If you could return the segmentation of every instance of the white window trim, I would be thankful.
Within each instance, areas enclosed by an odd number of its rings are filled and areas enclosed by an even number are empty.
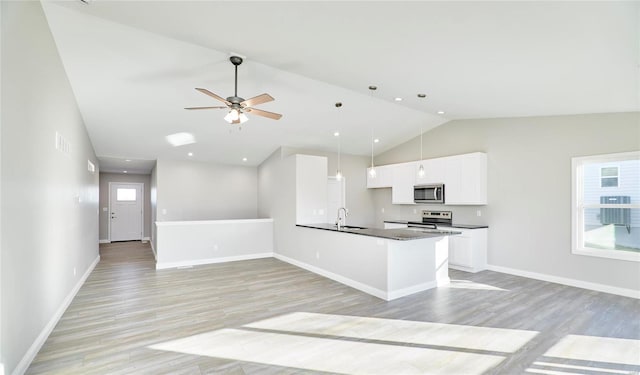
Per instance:
[[[607,189],[615,189],[620,187],[620,167],[616,165],[616,166],[605,167],[601,167],[599,172],[600,174],[600,178],[599,182],[600,184],[600,188]],[[602,176],[602,169],[605,168],[612,168],[610,167],[615,167],[617,171],[617,172],[616,176]],[[617,180],[617,185],[615,186],[609,186],[603,187],[602,185],[602,181],[603,177],[604,179],[609,178],[616,178]]]
[[[640,204],[621,204],[613,205],[591,204],[581,204],[584,193],[581,185],[577,182],[583,180],[583,171],[582,166],[587,163],[597,163],[612,162],[633,159],[640,159],[640,151],[629,152],[602,155],[579,157],[572,158],[572,197],[571,204],[572,226],[571,245],[573,254],[623,260],[640,262],[640,253],[636,253],[617,250],[608,250],[585,248],[583,244],[584,213],[584,209],[589,208],[605,208],[611,206],[611,208],[640,208]]]

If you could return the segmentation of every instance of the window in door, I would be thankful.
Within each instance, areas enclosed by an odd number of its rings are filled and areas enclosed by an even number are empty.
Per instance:
[[[572,253],[577,254],[628,260],[640,261],[640,151],[623,153],[572,158]]]
[[[136,201],[136,189],[134,188],[117,188],[116,193],[116,200],[119,201]]]

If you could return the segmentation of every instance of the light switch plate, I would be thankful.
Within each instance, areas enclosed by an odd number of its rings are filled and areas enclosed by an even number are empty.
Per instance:
[[[108,212],[108,207],[103,207],[102,210],[104,212]]]

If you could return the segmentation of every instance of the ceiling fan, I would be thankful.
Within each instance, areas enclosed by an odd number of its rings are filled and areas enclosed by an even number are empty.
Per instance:
[[[276,113],[253,108],[253,106],[269,102],[275,99],[266,93],[245,100],[237,95],[238,71],[238,67],[244,60],[238,56],[231,56],[230,61],[235,67],[235,89],[234,96],[230,96],[225,99],[204,88],[195,88],[200,92],[224,103],[226,106],[191,107],[184,108],[188,110],[213,109],[229,109],[228,114],[223,118],[228,122],[232,124],[237,124],[247,122],[248,118],[245,113],[249,113],[265,117],[276,120],[280,119],[283,115]]]

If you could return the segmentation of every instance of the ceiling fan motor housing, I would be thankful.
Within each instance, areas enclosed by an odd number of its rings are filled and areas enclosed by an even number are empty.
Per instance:
[[[246,100],[242,98],[237,96],[231,96],[226,99],[229,103],[240,105],[241,101],[242,102]]]

